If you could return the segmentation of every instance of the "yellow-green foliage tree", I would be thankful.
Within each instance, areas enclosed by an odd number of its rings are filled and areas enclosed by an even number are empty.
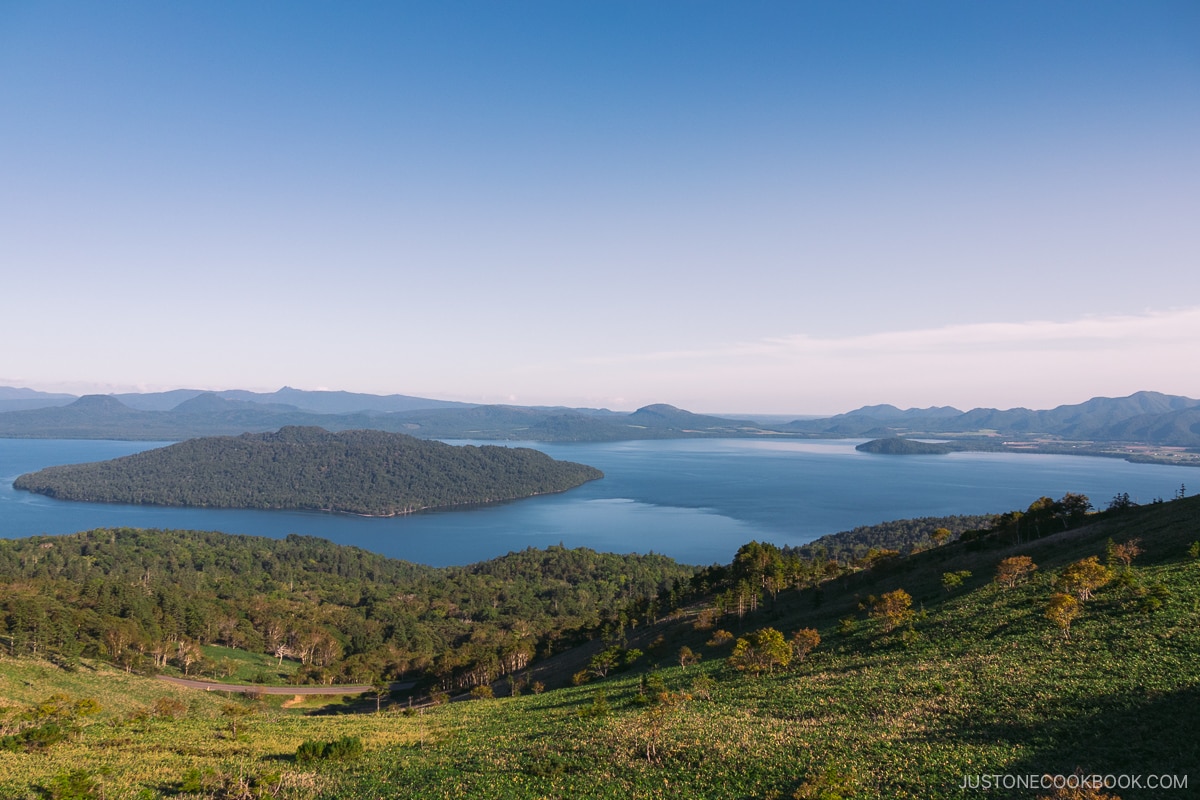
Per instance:
[[[948,594],[961,587],[966,579],[970,578],[973,574],[968,570],[960,570],[943,573],[942,580],[943,586]]]
[[[1003,560],[998,564],[995,581],[1005,587],[1011,589],[1028,578],[1038,568],[1029,556],[1013,556]]]
[[[801,661],[813,650],[820,644],[821,638],[819,634],[815,629],[810,628],[806,628],[797,631],[793,636],[791,641],[792,653],[795,660]]]
[[[727,662],[737,670],[757,674],[764,671],[771,672],[776,666],[785,667],[791,662],[792,650],[781,632],[772,628],[765,628],[744,638],[739,638]]]
[[[1080,613],[1080,603],[1075,597],[1069,594],[1059,592],[1052,595],[1047,605],[1045,617],[1058,626],[1065,639],[1070,639],[1070,626]]]
[[[1082,602],[1091,599],[1093,592],[1110,582],[1113,577],[1113,570],[1100,563],[1098,557],[1092,556],[1073,563],[1064,568],[1056,580],[1056,588],[1074,595]]]
[[[912,598],[904,589],[898,589],[883,595],[874,602],[870,612],[871,616],[883,620],[884,630],[888,632],[909,622],[914,616],[912,609]]]

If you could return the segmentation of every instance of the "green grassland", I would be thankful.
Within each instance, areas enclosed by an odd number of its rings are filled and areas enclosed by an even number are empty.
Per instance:
[[[1033,797],[1043,793],[960,789],[965,777],[986,774],[1187,775],[1189,789],[1172,792],[1120,790],[1120,798],[1188,797],[1200,781],[1200,561],[1190,550],[1200,536],[1200,497],[1105,514],[1094,523],[1019,545],[993,538],[947,544],[828,582],[818,589],[785,591],[740,618],[730,613],[708,627],[697,604],[656,623],[626,629],[619,644],[645,652],[629,667],[578,686],[562,685],[602,643],[540,663],[532,676],[555,688],[540,694],[456,702],[425,709],[320,701],[298,706],[184,690],[87,660],[72,672],[30,659],[0,659],[0,719],[9,720],[53,694],[94,698],[101,707],[69,739],[37,751],[0,752],[0,797],[106,797],[487,798],[591,797],[604,798],[918,798]],[[1094,593],[1066,635],[1044,615],[1057,578],[1068,564],[1137,538],[1143,552]],[[715,626],[741,637],[768,626],[785,633],[816,627],[823,641],[806,658],[754,677],[727,664],[732,644],[712,645]],[[302,741],[330,741],[358,736],[365,752],[354,760],[301,763],[294,756]],[[874,598],[900,588],[912,595],[914,616],[893,630],[867,612]],[[1039,566],[1030,579],[1010,589],[992,581],[998,561],[1026,554]],[[677,655],[685,645],[703,656],[699,664],[681,667]],[[972,575],[948,592],[941,577],[959,570]],[[161,698],[179,701],[176,714],[156,713]],[[72,796],[66,777],[78,770],[81,790]]]
[[[205,645],[201,648],[204,659],[215,665],[214,673],[222,682],[271,685],[285,685],[294,680],[301,664],[293,659],[277,659],[263,653],[254,653],[241,649],[216,645]]]

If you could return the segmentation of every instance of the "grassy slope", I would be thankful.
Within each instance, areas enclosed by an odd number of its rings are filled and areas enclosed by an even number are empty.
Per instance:
[[[695,632],[687,617],[639,630],[632,644],[643,646],[661,634],[666,641],[657,656],[668,689],[694,696],[663,708],[636,705],[640,676],[630,672],[592,684],[502,700],[453,704],[426,714],[304,715],[266,706],[250,718],[237,742],[229,737],[223,698],[178,690],[122,673],[63,672],[26,661],[0,660],[0,695],[9,704],[29,704],[55,691],[96,697],[107,710],[78,737],[43,754],[0,754],[0,796],[31,797],[58,772],[83,764],[111,769],[107,798],[134,797],[140,788],[160,792],[191,767],[241,774],[283,771],[295,797],[789,797],[807,780],[832,767],[864,797],[925,798],[979,797],[985,793],[956,789],[966,775],[1088,772],[1189,775],[1192,788],[1200,781],[1200,604],[1200,562],[1187,556],[1188,545],[1200,538],[1200,497],[1148,508],[1024,546],[974,551],[955,545],[915,556],[885,575],[863,575],[824,589],[818,606],[811,593],[789,596],[750,619],[721,623],[737,633],[771,625],[787,633],[815,625],[825,641],[803,663],[770,676],[744,678],[723,664],[729,649],[704,647],[710,632]],[[1138,610],[1137,589],[1112,584],[1088,603],[1068,642],[1041,616],[1055,570],[1080,557],[1103,554],[1109,536],[1118,541],[1141,536],[1146,553],[1134,563],[1137,583],[1167,587],[1166,606],[1151,615]],[[925,607],[908,645],[855,610],[863,598],[903,586]],[[350,765],[300,766],[289,758],[301,740],[361,735],[367,755]],[[1033,582],[1007,591],[989,582],[997,560],[1012,554],[1029,554],[1041,567]],[[192,705],[179,720],[136,720],[130,714],[169,693]],[[941,572],[969,568],[975,576],[963,590],[948,596],[940,586]],[[686,671],[668,664],[683,643],[703,652],[706,661]],[[690,691],[697,674],[717,681],[708,699]],[[611,711],[601,716],[579,716],[604,691]],[[838,620],[854,613],[860,620],[853,633],[838,633]],[[1163,796],[1150,792],[1122,791],[1123,798]]]

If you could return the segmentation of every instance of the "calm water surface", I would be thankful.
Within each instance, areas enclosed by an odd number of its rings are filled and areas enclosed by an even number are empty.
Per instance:
[[[1183,483],[1200,484],[1200,469],[1136,464],[1107,458],[979,453],[899,457],[858,453],[853,447],[862,440],[799,441],[683,440],[572,444],[524,443],[557,458],[587,463],[605,471],[606,477],[566,493],[487,507],[383,519],[303,512],[191,509],[72,503],[12,490],[15,476],[51,465],[113,458],[166,444],[153,442],[0,439],[0,537],[7,538],[117,526],[212,530],[277,537],[295,533],[317,536],[411,561],[435,565],[465,564],[525,548],[562,544],[616,552],[660,552],[689,563],[728,562],[740,545],[754,538],[782,545],[803,543],[825,534],[897,518],[995,512],[1025,507],[1038,496],[1082,491],[1100,506],[1121,491],[1142,502],[1173,495]]]

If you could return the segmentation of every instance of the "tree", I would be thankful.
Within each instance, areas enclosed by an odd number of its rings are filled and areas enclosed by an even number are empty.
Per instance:
[[[192,665],[201,660],[203,656],[200,646],[197,642],[185,639],[180,639],[177,643],[177,661],[183,669],[185,677],[189,674],[190,669]]]
[[[966,570],[955,571],[943,573],[942,582],[944,589],[949,593],[961,587],[965,580],[973,575],[970,570]]]
[[[592,656],[589,662],[588,669],[596,676],[602,678],[606,677],[609,672],[620,664],[622,653],[622,649],[618,646],[612,646]]]
[[[914,615],[911,596],[904,589],[897,589],[882,596],[873,603],[870,613],[871,617],[883,619],[885,633],[889,632],[911,620]]]
[[[1055,514],[1062,522],[1064,529],[1082,521],[1093,507],[1087,495],[1067,492],[1055,505]]]
[[[238,739],[239,723],[245,718],[253,714],[255,709],[249,707],[233,704],[226,704],[222,710],[222,716],[226,717],[229,721],[231,737],[235,741]]]
[[[1113,568],[1119,564],[1126,568],[1130,567],[1132,560],[1144,552],[1140,546],[1140,538],[1134,538],[1118,545],[1109,539],[1106,550],[1108,566]]]
[[[812,628],[806,628],[796,631],[793,635],[791,642],[791,647],[793,656],[796,661],[801,661],[820,644],[821,638],[818,632]]]
[[[1132,501],[1128,492],[1124,492],[1114,496],[1107,506],[1107,511],[1123,511],[1131,508],[1136,507],[1136,503]]]
[[[684,646],[679,649],[678,658],[681,667],[686,671],[686,667],[699,663],[701,656],[694,652],[689,646]]]
[[[1048,603],[1045,613],[1045,617],[1057,625],[1062,632],[1064,638],[1069,640],[1071,623],[1080,615],[1080,603],[1071,595],[1059,592],[1052,595]]]
[[[998,564],[995,581],[1007,588],[1013,588],[1019,583],[1027,579],[1037,567],[1029,556],[1013,556],[1003,560]]]
[[[738,670],[755,674],[765,671],[772,672],[776,666],[785,667],[791,662],[792,652],[782,633],[772,628],[765,628],[744,638],[739,638],[735,644],[734,649],[728,660],[729,664]]]
[[[390,682],[380,677],[376,677],[372,682],[372,688],[371,692],[376,704],[376,713],[380,712],[382,702],[390,696],[391,688]]]
[[[1074,594],[1079,600],[1084,601],[1091,599],[1093,592],[1110,582],[1113,576],[1113,571],[1100,563],[1098,557],[1091,556],[1070,564],[1061,572],[1056,581],[1056,586],[1062,590]]]
[[[939,547],[948,542],[952,535],[952,532],[948,529],[944,527],[939,527],[933,531],[930,537],[934,544]]]

